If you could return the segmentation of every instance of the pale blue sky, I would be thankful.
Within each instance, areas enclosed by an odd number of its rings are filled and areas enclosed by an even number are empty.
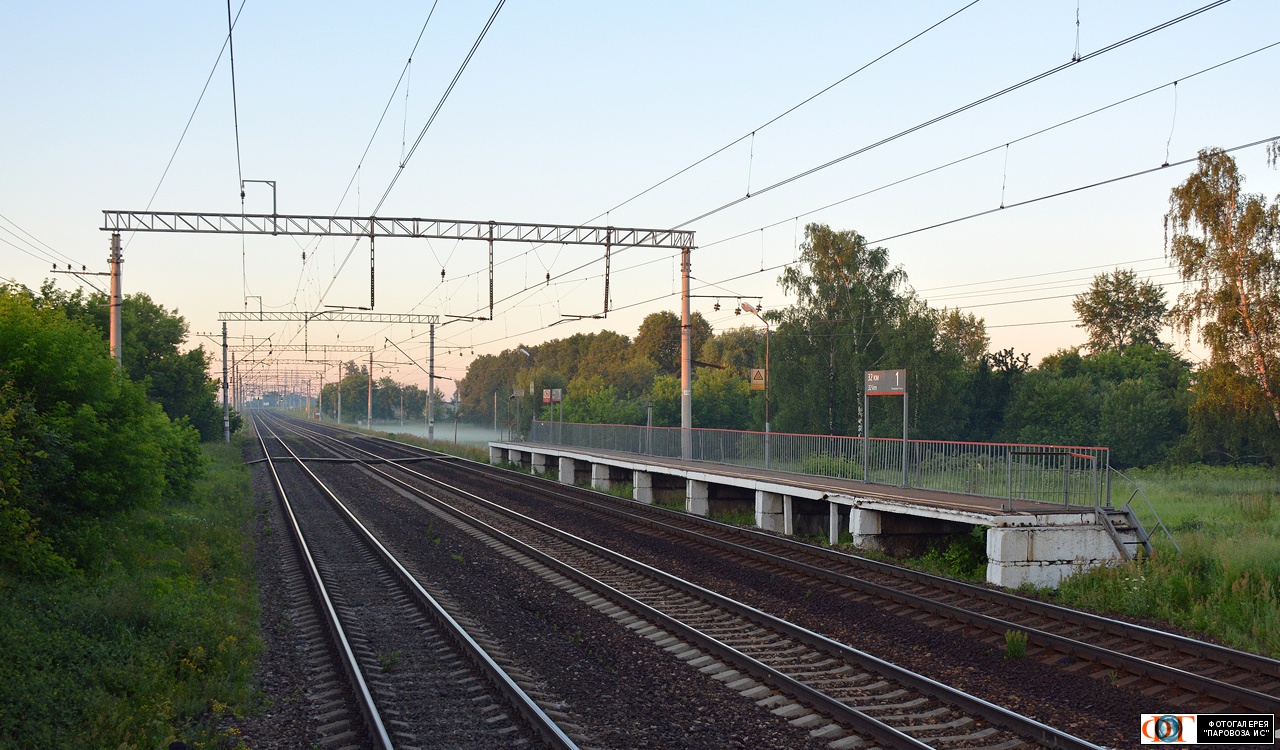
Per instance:
[[[509,1],[379,214],[572,223],[585,221],[758,126],[966,3],[534,3]],[[102,209],[142,209],[149,201],[226,36],[225,3],[11,3],[0,31],[0,215],[74,260],[103,269],[108,236],[99,230]],[[430,3],[271,3],[247,0],[234,37],[243,177],[278,181],[281,213],[369,213],[400,162],[402,135],[410,146],[494,6],[441,0],[410,68],[408,101],[400,88],[351,194],[338,204],[430,8]],[[607,217],[616,226],[670,227],[729,201],[756,189],[871,143],[1070,60],[1075,48],[1077,2],[982,0],[940,27],[744,142]],[[1271,0],[1235,1],[873,151],[697,222],[694,277],[709,283],[789,261],[795,254],[796,222],[755,230],[1048,126],[1280,40],[1280,6]],[[1280,46],[1178,85],[1171,87],[1031,140],[804,218],[878,239],[992,207],[1009,203],[1159,165],[1209,146],[1231,146],[1280,134],[1280,99],[1275,93]],[[1084,339],[1072,324],[1018,325],[1071,319],[1070,299],[1095,272],[1123,263],[1160,282],[1173,280],[1163,261],[1162,217],[1170,189],[1191,170],[1183,167],[884,243],[921,293],[937,305],[960,305],[987,318],[994,345],[1042,355]],[[213,331],[218,311],[243,309],[245,287],[272,309],[313,309],[351,245],[350,241],[141,235],[128,239],[124,284],[184,313],[195,331]],[[548,327],[562,313],[595,313],[603,295],[600,263],[501,305],[496,321],[442,328],[440,346],[466,349],[443,357],[445,375],[460,376],[471,355],[605,327],[632,334],[644,314],[678,306],[678,281],[678,266],[664,251],[630,250],[615,257],[610,318]],[[487,301],[484,246],[385,240],[378,245],[378,311],[469,314]],[[167,210],[239,211],[229,67],[224,56],[152,208]],[[1206,3],[1080,1],[1080,53],[1086,54]],[[600,257],[593,248],[499,246],[498,297]],[[719,314],[705,298],[694,304],[719,329],[749,323],[728,313],[733,294],[763,298],[766,307],[786,305],[774,270],[697,292],[726,295]],[[324,302],[367,304],[367,246],[359,246]],[[422,331],[329,325],[312,327],[310,342],[380,343]],[[0,241],[0,275],[37,287],[49,264]],[[1257,147],[1237,154],[1252,191],[1280,194],[1280,175]],[[254,323],[237,331],[287,341],[294,333],[283,326]],[[247,211],[270,211],[269,189],[250,185]],[[39,256],[45,251],[1,230],[0,238]],[[419,382],[417,370],[402,367],[395,377]],[[425,335],[405,347],[425,357]]]

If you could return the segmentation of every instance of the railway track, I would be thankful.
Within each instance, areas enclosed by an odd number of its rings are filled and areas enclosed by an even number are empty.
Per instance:
[[[1010,629],[1027,633],[1031,656],[1071,671],[1086,670],[1107,677],[1113,684],[1159,695],[1167,704],[1201,712],[1241,710],[1280,713],[1280,661],[1203,641],[946,578],[664,508],[630,502],[599,493],[452,457],[432,463],[432,472],[460,484],[513,488],[689,542],[711,547],[725,554],[853,591],[908,613],[908,609],[1001,637]],[[403,457],[446,455],[384,438],[361,436],[350,438],[396,452]]]
[[[254,419],[261,447],[309,590],[314,594],[318,630],[327,632],[339,669],[320,676],[311,693],[320,692],[323,747],[429,748],[433,747],[478,748],[536,746],[572,750],[579,746],[542,708],[507,661],[502,650],[472,623],[422,585],[413,572],[387,551],[264,420]]]
[[[425,509],[572,582],[569,592],[661,645],[682,660],[817,736],[830,740],[833,748],[864,746],[868,741],[884,748],[1096,748],[1091,743],[956,690],[567,533],[423,473],[401,461],[390,460],[333,435],[296,422],[288,425],[297,437],[323,445],[374,474]]]

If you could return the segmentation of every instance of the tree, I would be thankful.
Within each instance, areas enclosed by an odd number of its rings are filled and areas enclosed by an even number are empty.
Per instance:
[[[14,463],[0,475],[6,486],[0,489],[0,505],[21,506],[30,525],[39,521],[41,528],[73,527],[82,518],[99,517],[156,502],[166,493],[179,494],[187,491],[202,467],[198,434],[188,425],[171,422],[159,406],[148,400],[143,386],[125,377],[108,356],[96,329],[68,318],[62,310],[46,306],[28,292],[0,286],[0,446],[0,453],[15,451]]]
[[[796,303],[783,310],[766,312],[766,317],[775,324],[772,358],[773,401],[779,430],[857,435],[864,371],[883,366],[884,343],[904,307],[904,295],[899,291],[907,277],[901,266],[890,266],[887,249],[869,247],[864,237],[854,231],[835,231],[824,225],[811,224],[806,227],[806,239],[801,248],[800,263],[785,270],[779,280],[785,292],[795,297]]]
[[[649,358],[654,362],[660,374],[680,375],[682,347],[680,315],[669,311],[663,311],[647,315],[642,322],[633,345],[633,356]],[[695,358],[712,335],[712,327],[698,311],[691,314],[692,337],[691,350]]]
[[[1126,347],[1138,344],[1160,344],[1159,335],[1167,312],[1164,291],[1148,280],[1138,280],[1132,269],[1115,269],[1112,273],[1096,274],[1088,290],[1075,297],[1072,306],[1082,322],[1076,325],[1087,330],[1089,338],[1088,347],[1094,353],[1111,350],[1123,351]]]
[[[174,420],[185,418],[197,429],[204,441],[221,438],[223,428],[221,408],[217,403],[218,382],[207,376],[213,358],[202,345],[183,353],[179,349],[187,340],[189,327],[182,316],[155,302],[145,292],[125,296],[121,304],[122,366],[125,373],[132,381],[144,384],[148,397],[159,403],[169,417]],[[67,293],[46,281],[36,301],[40,306],[59,310],[69,318],[97,330],[105,345],[109,329],[109,309],[107,297],[97,292],[87,295],[80,289]],[[240,426],[240,416],[232,413],[232,431]]]
[[[1280,232],[1280,201],[1271,205],[1263,195],[1242,193],[1243,178],[1233,158],[1220,149],[1201,150],[1196,171],[1183,183],[1172,190],[1165,224],[1168,237],[1167,250],[1186,287],[1171,310],[1176,329],[1187,337],[1198,327],[1200,340],[1209,348],[1212,367],[1231,366],[1247,376],[1243,379],[1220,378],[1216,381],[1224,387],[1245,386],[1260,392],[1259,405],[1270,415],[1272,428],[1280,429],[1280,385],[1277,358],[1280,354]],[[1245,397],[1234,399],[1238,404],[1250,401]]]
[[[959,308],[951,309],[945,308],[936,314],[938,322],[938,342],[941,349],[958,357],[968,366],[977,367],[987,353],[991,341],[985,329],[985,321],[971,313],[962,313]]]
[[[746,325],[741,327],[720,332],[707,341],[697,353],[696,358],[704,362],[715,364],[732,369],[740,374],[751,368],[764,366],[765,331],[757,326]]]

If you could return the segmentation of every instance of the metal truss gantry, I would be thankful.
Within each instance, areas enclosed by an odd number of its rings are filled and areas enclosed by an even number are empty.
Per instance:
[[[242,311],[219,312],[218,321],[233,322],[301,322],[306,323],[318,321],[384,323],[391,324],[439,324],[441,315],[381,313],[361,311],[322,310],[309,312],[299,311],[262,312]]]
[[[207,213],[185,212],[118,211],[104,210],[104,231],[119,232],[220,233],[258,235],[287,235],[364,237],[368,236],[588,245],[682,249],[693,245],[694,231],[596,226],[417,218]]]
[[[318,345],[286,344],[276,345],[266,344],[271,351],[306,352],[325,354],[339,352],[346,352],[367,353],[373,351],[374,347],[367,345]],[[260,346],[237,345],[239,346],[228,346],[228,350],[234,352],[252,352]]]
[[[694,232],[690,230],[627,228],[618,227],[413,218],[297,215],[263,214],[103,210],[103,229],[117,236],[122,232],[157,232],[172,233],[370,237],[370,311],[374,306],[374,236],[487,241],[489,256],[489,321],[494,316],[494,241],[545,244],[601,245],[605,248],[604,301],[602,314],[564,316],[570,318],[607,318],[609,302],[611,250],[616,246],[678,249],[681,253],[682,285],[681,323],[682,331],[681,401],[682,457],[691,456],[692,407],[691,402],[692,347],[689,290]],[[267,318],[260,311],[255,318],[249,313],[219,313],[221,321],[280,320],[308,321],[325,318],[321,313],[296,313],[294,318]],[[408,323],[427,316],[369,314],[365,317],[326,319],[359,322]]]

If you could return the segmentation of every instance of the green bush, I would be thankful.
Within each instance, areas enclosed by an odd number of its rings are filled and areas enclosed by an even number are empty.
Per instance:
[[[95,549],[95,564],[43,581],[3,579],[0,592],[0,720],[0,747],[45,748],[87,747],[154,748],[179,738],[209,742],[217,737],[216,722],[230,707],[243,708],[251,699],[251,675],[259,646],[252,552],[243,533],[254,517],[248,476],[236,447],[210,444],[204,450],[216,460],[195,482],[191,496],[81,524],[79,546]]]

